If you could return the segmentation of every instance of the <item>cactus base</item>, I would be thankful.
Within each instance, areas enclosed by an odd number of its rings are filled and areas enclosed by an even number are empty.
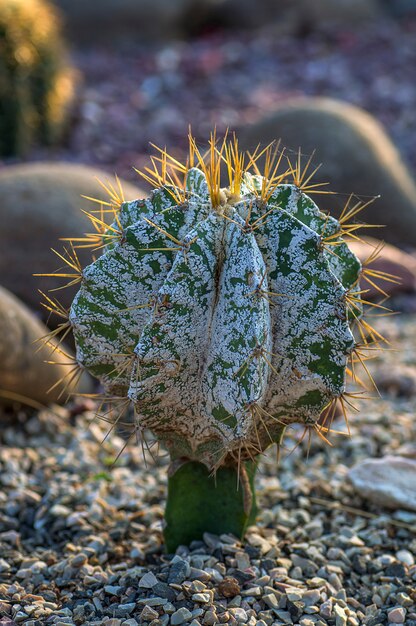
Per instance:
[[[218,469],[214,478],[204,464],[194,461],[181,460],[171,463],[168,481],[168,495],[165,516],[166,525],[164,534],[167,551],[174,552],[179,545],[189,545],[191,541],[202,539],[204,533],[209,532],[215,534],[230,533],[242,539],[248,525],[254,522],[257,510],[255,501],[254,478],[257,465],[251,462],[241,465],[239,481],[237,466],[225,466]]]

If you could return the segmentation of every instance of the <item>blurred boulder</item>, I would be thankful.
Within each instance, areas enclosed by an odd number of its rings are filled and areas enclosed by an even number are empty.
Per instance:
[[[401,293],[410,293],[416,291],[416,258],[402,250],[390,244],[385,244],[373,238],[366,238],[363,242],[355,241],[350,241],[348,245],[364,264],[373,252],[380,250],[375,259],[369,264],[369,268],[377,273],[385,273],[397,277],[397,279],[389,280],[383,280],[379,277],[369,276],[370,280],[380,287],[384,292],[391,296]],[[362,289],[366,290],[365,298],[368,299],[380,298],[381,293],[370,283],[363,277],[361,284]]]
[[[402,398],[410,398],[416,396],[416,368],[412,366],[401,364],[392,364],[384,365],[375,365],[372,369],[372,374],[377,388],[380,392],[384,392],[392,396]]]
[[[267,27],[280,34],[301,34],[313,30],[337,27],[356,27],[359,23],[373,21],[383,13],[384,8],[379,0],[328,0],[266,0],[177,0],[100,0],[100,2],[86,2],[82,0],[54,0],[64,15],[69,32],[75,37],[84,39],[88,41],[101,39],[105,42],[110,34],[113,41],[122,37],[137,37],[141,40],[149,41],[185,37],[218,28],[236,28],[249,29]]]
[[[412,18],[416,17],[416,0],[380,0],[381,4],[384,8],[387,14],[391,15],[396,18],[401,18],[405,17],[408,18]]]
[[[367,459],[357,464],[349,470],[348,476],[358,494],[365,499],[387,508],[416,510],[416,460],[398,456],[387,456],[379,459]]]
[[[204,0],[205,10],[210,9],[217,22],[225,26],[232,27],[252,28],[265,26],[279,33],[292,34],[300,34],[311,30],[315,31],[327,26],[340,26],[344,28],[350,26],[355,26],[359,23],[373,20],[381,15],[382,11],[379,0],[316,0],[312,2],[308,0],[258,0],[254,3],[250,0]]]
[[[282,102],[274,112],[255,123],[238,130],[241,148],[253,150],[258,143],[266,144],[275,139],[281,139],[282,145],[297,153],[300,146],[304,155],[311,155],[315,149],[313,164],[323,163],[314,178],[314,182],[329,182],[328,189],[339,192],[339,196],[325,195],[316,196],[321,209],[329,210],[337,216],[351,192],[363,197],[382,196],[360,214],[359,219],[371,224],[381,224],[386,226],[382,233],[383,239],[393,243],[404,244],[416,247],[416,185],[398,152],[380,124],[370,115],[363,110],[347,103],[331,99],[301,97]],[[297,155],[287,152],[293,158]]]
[[[74,37],[91,41],[108,41],[108,37],[117,38],[128,36],[149,41],[156,39],[169,39],[177,37],[182,33],[183,17],[193,3],[192,0],[98,0],[94,2],[85,2],[85,0],[55,0],[55,4],[60,8],[68,31]]]
[[[80,380],[80,384],[76,385],[76,380],[72,380],[72,365],[68,363],[68,358],[56,350],[52,352],[54,344],[47,346],[38,341],[48,333],[48,329],[33,315],[29,309],[7,290],[0,287],[0,404],[10,404],[20,398],[24,405],[24,397],[29,401],[46,405],[55,402],[62,402],[67,399],[68,393],[79,392],[90,392],[92,388],[91,381],[86,373]],[[49,360],[53,361],[57,364],[45,363]],[[58,382],[65,376],[64,382]],[[67,381],[68,389],[64,390]]]
[[[106,172],[85,166],[62,163],[45,163],[11,166],[0,170],[0,220],[2,225],[0,229],[0,283],[32,308],[45,314],[45,309],[39,305],[40,296],[38,290],[47,291],[61,286],[66,283],[62,279],[46,277],[34,277],[33,273],[51,273],[64,264],[51,251],[51,247],[62,251],[63,242],[58,239],[62,237],[80,237],[86,232],[92,232],[93,228],[89,219],[82,213],[81,208],[88,210],[96,209],[100,207],[81,197],[83,195],[109,200],[107,194],[97,180],[115,182]],[[137,186],[121,181],[126,199],[131,200],[145,195]],[[64,306],[68,307],[78,287],[74,286],[55,293]],[[91,261],[91,250],[79,250],[80,260],[83,266]]]

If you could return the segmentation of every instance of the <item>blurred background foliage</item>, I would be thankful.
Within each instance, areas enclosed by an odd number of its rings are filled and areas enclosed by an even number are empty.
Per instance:
[[[25,155],[34,144],[41,142],[48,144],[54,144],[62,137],[70,108],[73,103],[75,74],[68,62],[66,49],[61,37],[59,21],[55,9],[39,0],[3,0],[0,4],[0,155]]]
[[[46,319],[48,311],[38,305],[38,286],[46,290],[45,280],[31,277],[32,272],[49,272],[59,267],[59,259],[44,250],[60,245],[58,235],[82,236],[87,227],[85,215],[78,210],[92,208],[80,195],[106,197],[106,193],[94,178],[113,180],[114,172],[122,177],[128,199],[149,191],[133,170],[147,166],[151,142],[165,146],[178,158],[185,158],[189,124],[198,141],[204,141],[214,125],[220,135],[228,128],[238,131],[244,149],[281,138],[291,160],[300,147],[306,161],[313,152],[312,165],[324,164],[316,176],[341,194],[320,198],[323,208],[333,209],[342,205],[351,191],[366,197],[381,194],[382,198],[367,209],[364,220],[388,225],[382,236],[390,242],[416,249],[416,155],[414,148],[416,137],[416,0],[169,0],[0,0],[0,217],[4,225],[0,233],[0,282]],[[69,303],[72,293],[55,294]]]
[[[416,63],[416,0],[256,0],[98,0],[55,0],[54,6],[42,0],[2,0],[0,7],[0,132],[1,154],[31,161],[52,158],[94,164],[134,179],[131,165],[141,166],[151,141],[167,145],[181,154],[185,148],[187,130],[190,123],[197,137],[203,139],[214,124],[222,132],[227,126],[237,130],[261,118],[293,96],[327,96],[361,106],[384,124],[400,151],[414,169],[416,160],[413,149],[416,125],[413,113],[416,97],[414,70]],[[71,51],[72,67],[68,65],[66,48]]]

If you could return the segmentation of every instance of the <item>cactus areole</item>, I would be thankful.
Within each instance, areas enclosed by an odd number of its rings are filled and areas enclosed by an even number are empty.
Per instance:
[[[286,426],[297,422],[323,433],[329,429],[317,423],[322,411],[345,393],[346,373],[355,348],[352,326],[360,327],[362,310],[359,281],[363,267],[343,239],[357,227],[347,224],[346,217],[357,214],[356,208],[346,210],[339,221],[321,212],[306,192],[317,191],[297,162],[281,175],[282,153],[270,146],[253,154],[240,154],[236,137],[218,142],[212,133],[207,153],[202,155],[191,136],[188,165],[183,166],[161,149],[144,175],[156,187],[148,199],[129,202],[109,202],[112,222],[98,236],[102,254],[81,272],[80,287],[68,316],[76,341],[78,362],[100,380],[109,398],[129,398],[133,404],[138,429],[151,431],[171,454],[165,536],[168,549],[201,537],[204,531],[242,534],[255,513],[253,482],[258,455],[275,442],[279,446]],[[91,219],[98,224],[97,212],[91,212]],[[266,164],[259,172],[259,156]],[[226,174],[229,186],[220,186]],[[87,234],[90,244],[98,238]]]

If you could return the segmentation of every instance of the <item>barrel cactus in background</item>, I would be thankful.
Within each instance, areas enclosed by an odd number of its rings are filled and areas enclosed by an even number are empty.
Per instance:
[[[43,0],[1,0],[0,8],[0,156],[19,155],[27,151],[34,142],[55,143],[62,135],[74,95],[74,86],[75,72],[68,64],[55,9]]]
[[[82,271],[77,266],[75,249],[62,255],[73,270],[67,276],[81,284],[63,328],[72,328],[76,342],[78,363],[101,381],[108,400],[132,401],[137,432],[151,431],[171,454],[165,535],[168,550],[202,536],[204,531],[242,533],[255,514],[254,475],[259,455],[274,443],[280,446],[286,426],[298,422],[325,438],[331,425],[331,409],[337,400],[347,404],[346,375],[360,382],[354,373],[354,363],[365,360],[364,350],[383,338],[362,319],[361,276],[375,277],[348,248],[345,237],[355,237],[359,224],[350,223],[362,205],[349,203],[339,221],[322,213],[307,192],[318,191],[297,161],[283,175],[277,173],[283,154],[270,146],[253,154],[241,154],[235,137],[218,142],[212,134],[207,154],[202,154],[191,136],[188,165],[183,166],[161,149],[143,175],[156,187],[148,199],[123,203],[113,187],[108,207],[90,213],[97,232],[71,244],[102,249],[102,254]],[[222,169],[228,176],[229,187],[221,187]],[[260,156],[266,162],[261,174],[256,164]],[[317,421],[327,406],[327,422]],[[110,225],[106,226],[105,210],[113,217]]]

